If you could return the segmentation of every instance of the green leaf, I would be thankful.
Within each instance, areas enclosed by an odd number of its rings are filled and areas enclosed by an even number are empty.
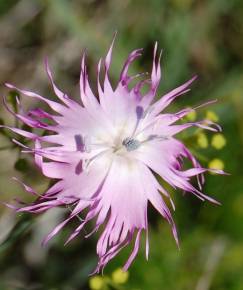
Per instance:
[[[20,99],[20,96],[18,92],[14,90],[13,90],[11,91],[10,91],[7,97],[7,102],[9,102],[13,108],[14,112],[17,113],[18,111],[18,107],[17,98]]]
[[[21,172],[25,172],[28,171],[29,167],[28,161],[26,159],[22,158],[21,158],[17,160],[14,166],[15,169]]]
[[[31,226],[33,222],[33,218],[31,218],[31,216],[24,214],[24,215],[22,214],[19,218],[15,225],[6,238],[2,243],[0,246],[0,253],[2,253],[9,248],[17,241],[19,240],[20,236],[21,236],[30,229]]]

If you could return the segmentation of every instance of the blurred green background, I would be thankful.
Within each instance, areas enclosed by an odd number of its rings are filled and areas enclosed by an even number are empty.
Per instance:
[[[243,0],[237,0],[56,0],[0,0],[0,71],[1,95],[9,94],[3,85],[7,80],[20,87],[31,89],[49,97],[53,97],[43,66],[43,57],[48,56],[57,81],[61,88],[78,98],[79,61],[83,49],[87,49],[90,75],[95,88],[96,62],[107,52],[114,30],[118,31],[111,72],[113,83],[117,80],[123,62],[132,49],[144,47],[144,55],[132,66],[131,71],[151,71],[153,45],[156,39],[163,50],[162,65],[163,77],[159,95],[189,79],[196,72],[200,78],[192,85],[192,91],[170,107],[171,111],[187,106],[192,106],[217,97],[218,102],[208,108],[202,109],[190,119],[209,117],[217,120],[223,128],[223,134],[215,138],[214,134],[198,131],[190,138],[186,135],[181,135],[190,146],[204,166],[216,165],[225,167],[230,176],[207,175],[204,191],[218,199],[223,204],[219,206],[201,202],[189,194],[182,196],[181,192],[172,192],[176,205],[175,219],[180,237],[180,252],[176,247],[168,225],[154,210],[150,209],[150,239],[151,249],[149,261],[145,261],[143,244],[137,258],[129,270],[129,276],[118,272],[129,252],[125,250],[108,265],[103,276],[90,279],[88,275],[96,264],[95,246],[97,235],[86,241],[81,235],[67,247],[62,246],[65,239],[78,222],[74,221],[45,248],[41,248],[41,240],[68,211],[64,209],[54,210],[39,216],[16,215],[4,206],[0,206],[0,290],[14,289],[83,290],[87,289],[172,290],[239,290],[243,289],[243,125]],[[0,187],[1,201],[11,201],[15,196],[27,201],[31,199],[10,176],[17,176],[41,192],[48,187],[48,182],[35,169],[31,161],[10,143],[6,131],[0,130]],[[15,122],[1,105],[0,112],[1,123],[11,124]],[[37,105],[23,97],[24,106],[32,107]]]

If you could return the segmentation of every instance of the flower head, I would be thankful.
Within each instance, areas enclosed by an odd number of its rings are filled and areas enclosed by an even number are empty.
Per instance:
[[[8,88],[13,89],[24,95],[45,102],[56,114],[52,114],[39,108],[14,115],[30,127],[45,130],[48,134],[43,135],[12,127],[7,127],[12,131],[34,141],[34,148],[30,148],[24,145],[24,152],[34,153],[35,161],[44,175],[52,179],[57,179],[56,183],[30,205],[16,208],[18,212],[40,213],[54,207],[66,205],[71,209],[70,215],[51,232],[44,240],[44,244],[54,236],[73,218],[83,213],[84,209],[88,209],[86,215],[68,239],[67,243],[77,236],[89,221],[95,220],[94,229],[88,236],[97,231],[104,224],[103,230],[97,244],[98,264],[94,272],[98,272],[124,247],[134,240],[134,247],[123,269],[127,270],[137,254],[140,242],[140,237],[143,231],[148,232],[147,209],[149,202],[171,225],[173,235],[178,244],[178,239],[174,222],[170,211],[164,199],[170,200],[173,208],[174,206],[169,194],[156,179],[154,172],[174,188],[189,192],[201,199],[217,203],[214,199],[200,192],[204,181],[203,173],[207,170],[200,165],[183,143],[176,139],[176,134],[188,128],[194,126],[214,131],[220,130],[219,126],[210,121],[200,121],[181,124],[176,123],[195,109],[188,108],[175,113],[164,113],[164,109],[178,97],[188,92],[189,88],[195,77],[155,101],[157,90],[161,77],[160,59],[161,55],[157,56],[157,42],[154,47],[152,71],[149,79],[137,81],[136,85],[130,88],[130,82],[141,75],[128,76],[128,69],[131,63],[141,55],[142,49],[135,50],[128,57],[121,72],[117,87],[113,88],[109,79],[109,69],[111,62],[114,39],[105,59],[99,61],[97,78],[98,98],[94,95],[89,84],[86,63],[84,54],[81,61],[80,88],[80,102],[75,101],[59,89],[54,82],[48,63],[46,61],[46,71],[59,102],[51,100],[29,91],[19,89],[12,85],[6,84]],[[190,159],[192,166],[189,170],[182,167],[185,158]],[[144,84],[149,84],[149,91],[142,95],[141,90]],[[198,188],[194,187],[190,181],[196,175],[198,182]],[[148,234],[146,234],[146,257],[148,257],[149,249]],[[104,68],[104,80],[102,86],[100,82],[100,72]],[[26,191],[36,194],[35,190],[24,184]],[[214,171],[218,173],[224,173],[220,170]]]

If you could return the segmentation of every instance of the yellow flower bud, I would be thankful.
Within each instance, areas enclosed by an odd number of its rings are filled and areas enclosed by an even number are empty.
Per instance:
[[[219,120],[219,118],[217,114],[213,111],[208,110],[206,113],[206,119],[211,121],[214,122],[218,122]]]
[[[92,290],[100,290],[104,287],[105,283],[104,279],[102,277],[98,276],[96,276],[92,277],[89,281],[89,285]]]
[[[220,159],[216,158],[212,160],[211,160],[208,165],[208,166],[210,169],[214,169],[223,170],[224,168],[224,162]]]
[[[186,115],[186,119],[192,122],[195,121],[195,120],[197,116],[197,114],[195,110],[192,111]]]
[[[204,149],[208,147],[208,140],[206,134],[202,132],[201,132],[197,134],[197,143],[200,148],[204,148]]]
[[[219,150],[223,148],[226,144],[226,140],[223,134],[219,133],[217,134],[215,134],[212,138],[211,145],[215,148]]]
[[[129,273],[127,272],[125,272],[121,269],[119,268],[115,270],[112,274],[112,278],[113,282],[119,284],[123,284],[127,282],[129,275]]]

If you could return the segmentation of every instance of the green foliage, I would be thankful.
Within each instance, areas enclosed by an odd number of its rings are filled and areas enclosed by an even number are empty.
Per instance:
[[[34,86],[36,90],[51,96],[50,88],[39,69],[44,54],[48,55],[55,68],[55,76],[60,86],[68,89],[73,97],[79,94],[73,88],[78,82],[80,53],[87,47],[92,85],[95,87],[95,64],[105,53],[110,43],[114,31],[118,30],[111,71],[111,78],[114,84],[124,60],[130,51],[138,47],[144,47],[144,57],[131,67],[131,72],[150,71],[153,45],[156,39],[163,50],[162,64],[163,80],[160,90],[161,94],[188,79],[196,72],[200,79],[194,84],[190,93],[180,99],[170,110],[174,111],[185,106],[192,107],[210,99],[219,99],[215,105],[200,110],[190,118],[202,119],[206,116],[218,117],[223,129],[223,136],[215,138],[213,134],[201,130],[189,132],[180,136],[189,146],[205,167],[216,159],[222,162],[230,176],[217,176],[208,174],[204,191],[220,200],[222,206],[214,206],[208,203],[203,203],[188,195],[182,196],[181,192],[173,192],[176,208],[174,215],[180,236],[180,251],[175,245],[169,227],[154,211],[150,210],[150,254],[149,261],[145,261],[143,244],[136,260],[129,270],[129,277],[124,284],[113,284],[114,273],[125,261],[130,250],[126,249],[105,268],[105,275],[98,281],[105,280],[105,289],[144,290],[159,290],[163,289],[176,290],[242,290],[243,245],[243,178],[242,174],[243,154],[243,78],[242,74],[243,46],[243,2],[239,0],[165,0],[137,0],[133,1],[105,0],[64,0],[8,1],[0,0],[0,27],[1,47],[0,82],[12,81],[22,87]],[[9,290],[17,289],[80,290],[90,289],[91,282],[88,276],[96,264],[95,249],[96,235],[87,242],[82,235],[66,247],[62,246],[66,237],[79,221],[75,221],[70,225],[46,248],[41,248],[40,243],[49,224],[59,219],[50,215],[46,223],[41,223],[41,216],[36,218],[23,214],[11,220],[7,213],[12,211],[1,206],[3,227],[0,221],[0,236],[2,243],[0,247],[0,289]],[[13,196],[25,200],[29,197],[20,190],[12,187],[12,183],[6,176],[21,174],[21,178],[34,187],[43,189],[43,178],[36,175],[32,164],[10,142],[14,135],[1,128],[1,143],[0,150],[4,150],[5,156],[0,161],[0,192],[9,202]],[[16,91],[7,95],[7,102],[16,113]],[[0,124],[8,124],[7,116],[1,108]],[[26,107],[36,107],[36,103],[26,101]],[[7,227],[11,230],[2,238],[1,232]]]
[[[19,171],[24,173],[25,172],[29,169],[28,161],[27,160],[23,158],[19,158],[16,162],[15,161],[14,168]]]
[[[15,113],[17,113],[18,107],[17,99],[21,98],[20,97],[19,93],[15,91],[10,91],[7,97],[7,100],[8,102],[12,107]]]

